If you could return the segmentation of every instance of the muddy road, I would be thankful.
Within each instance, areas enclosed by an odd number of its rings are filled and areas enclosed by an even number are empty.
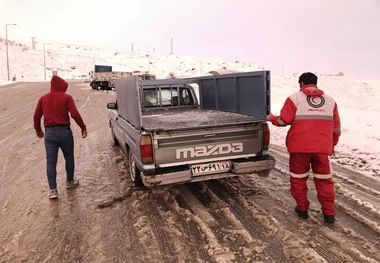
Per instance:
[[[75,138],[76,178],[80,180],[80,187],[69,190],[64,189],[65,175],[63,157],[60,152],[57,166],[59,198],[56,202],[48,199],[49,190],[45,170],[45,152],[43,140],[36,137],[33,127],[32,117],[38,98],[49,90],[49,83],[21,83],[0,87],[0,144],[1,148],[0,199],[0,262],[196,262],[380,262],[380,181],[338,165],[333,166],[335,171],[337,219],[335,225],[326,225],[321,214],[313,183],[309,180],[311,207],[308,221],[299,219],[293,211],[294,202],[289,192],[286,150],[273,144],[272,151],[277,161],[276,168],[268,178],[259,178],[255,174],[219,180],[153,189],[135,188],[130,181],[125,158],[120,149],[112,145],[108,122],[106,103],[116,100],[114,92],[92,91],[88,84],[71,82],[67,93],[72,95],[88,128],[88,138],[80,138],[80,129],[72,122],[72,127]]]

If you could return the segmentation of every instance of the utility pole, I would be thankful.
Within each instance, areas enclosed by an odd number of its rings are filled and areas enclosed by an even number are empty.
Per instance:
[[[43,50],[44,64],[44,78],[46,82],[46,65],[45,50],[45,45],[50,45],[48,43],[44,43],[43,46]]]
[[[18,25],[14,23],[15,24],[5,24],[6,32],[6,50],[7,66],[7,70],[8,82],[10,79],[10,75],[9,64],[8,49],[8,40],[7,27],[10,25]]]
[[[35,42],[35,37],[32,37],[32,49],[35,50],[36,49]]]

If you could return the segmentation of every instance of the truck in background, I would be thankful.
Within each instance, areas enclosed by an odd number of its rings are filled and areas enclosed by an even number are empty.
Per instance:
[[[90,84],[91,88],[95,90],[110,90],[114,88],[114,81],[123,77],[127,77],[132,75],[132,72],[116,72],[112,71],[112,66],[99,65],[95,65],[94,70],[94,71],[89,72]]]
[[[108,103],[109,115],[109,123],[114,144],[120,145],[129,160],[129,169],[131,178],[135,185],[151,187],[158,185],[179,184],[256,173],[262,176],[268,176],[275,165],[275,160],[269,153],[270,130],[265,117],[270,111],[270,71],[265,71],[177,79],[142,80],[134,76],[117,80],[115,84],[116,88],[116,102]]]
[[[157,77],[153,74],[151,74],[147,71],[143,72],[139,71],[133,71],[132,76],[136,76],[138,80],[155,80],[156,78]]]
[[[134,75],[138,76],[138,78],[142,80],[145,79],[155,79],[155,75],[150,74],[147,72],[135,71],[129,72],[131,71],[112,71],[112,66],[100,65],[95,65],[94,71],[89,72],[90,84],[91,88],[95,90],[110,90],[114,89],[114,81],[123,78],[128,77]]]

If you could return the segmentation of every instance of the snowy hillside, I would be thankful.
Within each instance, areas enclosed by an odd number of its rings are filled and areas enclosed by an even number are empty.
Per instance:
[[[185,77],[205,75],[214,69],[223,72],[242,72],[253,71],[263,69],[258,65],[236,61],[226,61],[221,58],[212,58],[173,54],[161,54],[150,52],[130,52],[118,50],[105,50],[96,48],[65,44],[50,43],[45,45],[46,79],[50,80],[53,70],[58,70],[58,75],[66,79],[86,80],[89,71],[93,70],[94,64],[111,65],[114,71],[129,71],[133,70],[148,71],[154,74],[159,78],[165,78],[171,71],[178,77]],[[379,121],[380,107],[378,103],[380,99],[380,80],[363,80],[353,79],[348,76],[335,76],[328,73],[319,73],[319,81],[318,86],[337,101],[342,123],[342,134],[334,160],[355,170],[359,170],[371,176],[379,177],[380,171],[380,126]],[[8,53],[10,70],[10,80],[15,76],[17,81],[44,81],[44,47],[42,43],[37,43],[34,50],[31,43],[21,43],[10,41]],[[298,90],[298,77],[301,72],[297,72],[290,76],[280,76],[272,75],[272,112],[278,115],[286,97]],[[271,126],[272,144],[284,145],[287,128],[280,128]],[[0,63],[0,84],[7,84],[7,72],[6,63]],[[6,62],[6,47],[4,39],[0,39],[0,60]]]
[[[219,58],[204,58],[184,55],[170,54],[161,54],[150,52],[130,52],[118,50],[101,50],[95,47],[88,47],[64,44],[52,44],[45,44],[45,59],[47,79],[50,79],[53,70],[57,70],[59,75],[66,79],[79,79],[87,77],[89,71],[93,70],[95,64],[112,66],[114,71],[130,71],[134,70],[143,71],[148,71],[155,74],[159,78],[165,78],[169,72],[173,72],[177,77],[183,77],[204,75],[213,70],[253,71],[261,68],[256,65],[237,61],[229,62]],[[17,80],[35,81],[44,79],[44,45],[36,42],[35,49],[32,49],[32,43],[22,43],[10,41],[8,53],[9,60],[10,76],[11,81],[15,75]],[[0,39],[0,57],[1,61],[6,61],[6,47],[4,39]],[[0,80],[7,80],[7,72],[6,63],[0,65]]]

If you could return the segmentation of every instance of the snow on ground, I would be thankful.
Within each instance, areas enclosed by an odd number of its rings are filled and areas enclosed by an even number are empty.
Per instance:
[[[379,119],[380,107],[377,102],[380,98],[380,81],[352,79],[348,76],[332,76],[325,73],[319,73],[319,87],[334,97],[338,104],[342,125],[342,135],[333,161],[360,172],[376,181],[380,180],[380,150]],[[47,80],[51,78],[52,70],[57,70],[59,75],[64,78],[85,81],[94,64],[112,65],[115,70],[147,70],[164,79],[171,71],[178,77],[187,77],[207,74],[210,70],[237,71],[254,71],[262,68],[258,65],[236,61],[226,61],[220,58],[210,58],[173,54],[160,54],[148,52],[126,52],[59,44],[45,45],[46,54]],[[49,221],[38,220],[39,216],[46,217],[43,211],[50,207],[38,204],[41,198],[36,198],[30,209],[25,205],[21,208],[15,204],[23,204],[21,195],[15,202],[13,195],[6,202],[2,210],[20,220],[20,224],[12,225],[7,235],[11,241],[9,247],[12,255],[18,255],[19,251],[14,249],[18,243],[23,241],[35,229],[60,229],[68,219],[75,223],[75,216],[86,216],[71,207],[72,200],[63,195],[58,207],[52,214],[59,214]],[[195,221],[206,235],[209,253],[214,255],[217,262],[232,262],[234,255],[218,241],[208,222],[219,213],[235,226],[233,230],[226,227],[222,229],[226,239],[235,237],[229,233],[235,231],[246,238],[246,243],[252,245],[252,236],[229,209],[223,209],[214,213],[204,208],[195,197],[191,198],[192,193],[184,193],[189,198],[186,198],[195,214],[178,206],[177,202],[169,202],[186,221]],[[9,59],[11,80],[15,76],[17,81],[44,81],[44,62],[43,46],[38,42],[35,51],[27,44],[11,42],[9,46]],[[273,229],[278,237],[282,235],[287,254],[291,253],[303,258],[313,259],[313,262],[325,262],[313,249],[308,248],[303,237],[292,233],[254,207],[247,204],[245,211],[252,211],[251,217],[268,229]],[[272,112],[278,114],[287,96],[298,90],[297,80],[300,72],[287,76],[271,75],[271,92]],[[133,213],[137,213],[137,223],[133,225],[141,236],[140,242],[144,243],[149,247],[148,233],[150,229],[149,221],[144,212],[144,204],[150,203],[149,192],[134,192]],[[354,240],[353,235],[360,236],[360,229],[343,226],[347,231],[347,236],[322,226],[319,231],[338,243],[343,243],[347,248],[343,250],[360,255],[346,238]],[[96,198],[107,192],[103,189],[111,189],[112,183],[102,184],[98,182],[104,178],[94,176],[87,182],[89,187],[83,191],[94,191]],[[284,146],[287,129],[271,125],[271,143]],[[96,224],[104,221],[99,216],[99,211],[93,211],[89,204],[93,199],[86,197],[83,202],[91,219]],[[160,214],[162,221],[169,222],[168,226],[172,232],[180,234],[171,212]],[[364,206],[369,206],[360,197],[352,194],[350,189],[340,189],[341,195],[352,199]],[[82,169],[89,174],[96,174],[97,169],[93,163],[93,159],[89,159],[82,163]],[[0,63],[0,86],[14,82],[7,80],[7,69],[5,63]],[[263,247],[258,244],[253,252],[247,247],[243,247],[244,256],[249,259],[262,252]],[[278,192],[288,188],[287,184],[278,185],[277,179],[271,182],[277,186],[274,188],[266,186],[269,191]],[[6,61],[5,42],[0,39],[0,60]],[[103,213],[104,218],[108,219],[120,212],[116,209]],[[30,188],[31,181],[22,180],[13,185]],[[102,253],[102,243],[95,243],[96,253]],[[289,198],[286,190],[272,201],[279,200],[284,197]],[[162,188],[164,198],[173,198],[171,193]],[[115,96],[111,93],[96,93],[96,97]],[[119,163],[120,174],[125,173],[121,157]],[[224,202],[215,197],[215,207],[225,207],[217,202]],[[378,195],[378,189],[366,189],[371,194]],[[89,136],[87,141],[97,141],[101,138]],[[374,229],[378,229],[377,222],[368,222]],[[314,205],[310,213],[315,214],[318,209]],[[89,143],[90,147],[84,147],[85,154],[94,144]],[[108,151],[100,151],[99,155],[109,155]],[[356,215],[359,222],[367,219]],[[372,207],[375,213],[379,213],[376,205]],[[112,241],[117,240],[118,235],[112,235]],[[251,185],[261,183],[256,179],[250,179],[255,181]],[[34,198],[40,194],[39,190],[34,192]],[[364,244],[363,246],[376,247],[372,244]],[[110,231],[117,229],[119,222]],[[94,237],[100,236],[99,232],[95,232]],[[89,87],[87,83],[82,83],[83,87]],[[349,184],[356,184],[348,178]],[[84,226],[77,232],[84,232]],[[44,222],[43,227],[36,223]],[[68,240],[76,235],[70,234]],[[105,162],[109,159],[98,158]],[[311,233],[305,232],[304,238]],[[88,221],[81,219],[82,224]],[[58,238],[59,243],[63,244],[62,240]],[[364,257],[363,261],[371,262]],[[260,197],[256,201],[260,205]],[[67,252],[67,246],[62,247]],[[207,196],[214,196],[213,192]],[[12,85],[5,89],[10,90]],[[84,192],[84,197],[89,192]],[[289,213],[284,211],[284,216]],[[74,241],[71,245],[78,244]],[[266,183],[271,183],[270,179]]]
[[[173,54],[161,54],[150,52],[130,52],[118,50],[102,50],[98,48],[56,43],[45,44],[45,55],[42,43],[37,43],[34,50],[30,43],[22,43],[10,41],[8,53],[10,69],[10,80],[14,78],[18,81],[43,81],[45,76],[44,63],[46,67],[46,79],[50,80],[53,70],[57,70],[58,75],[66,79],[78,79],[84,81],[88,80],[88,72],[93,70],[94,64],[111,65],[114,71],[129,71],[133,70],[148,71],[154,74],[159,78],[164,78],[172,71],[176,77],[185,77],[205,75],[214,70],[226,72],[256,71],[262,69],[259,65],[238,61],[226,61],[221,58],[196,57],[187,55]],[[342,136],[336,149],[336,154],[333,160],[352,169],[360,171],[367,175],[379,178],[380,170],[380,116],[380,80],[367,80],[353,79],[348,76],[336,76],[320,71],[318,87],[337,100],[342,125]],[[284,76],[271,75],[271,107],[273,113],[279,114],[286,97],[298,90],[298,76],[303,72],[297,72],[292,75]],[[280,128],[271,125],[272,144],[284,145],[285,138],[288,128]],[[5,63],[0,63],[0,86],[12,82],[7,80],[7,69]],[[4,39],[0,39],[0,61],[6,61],[6,47]]]

